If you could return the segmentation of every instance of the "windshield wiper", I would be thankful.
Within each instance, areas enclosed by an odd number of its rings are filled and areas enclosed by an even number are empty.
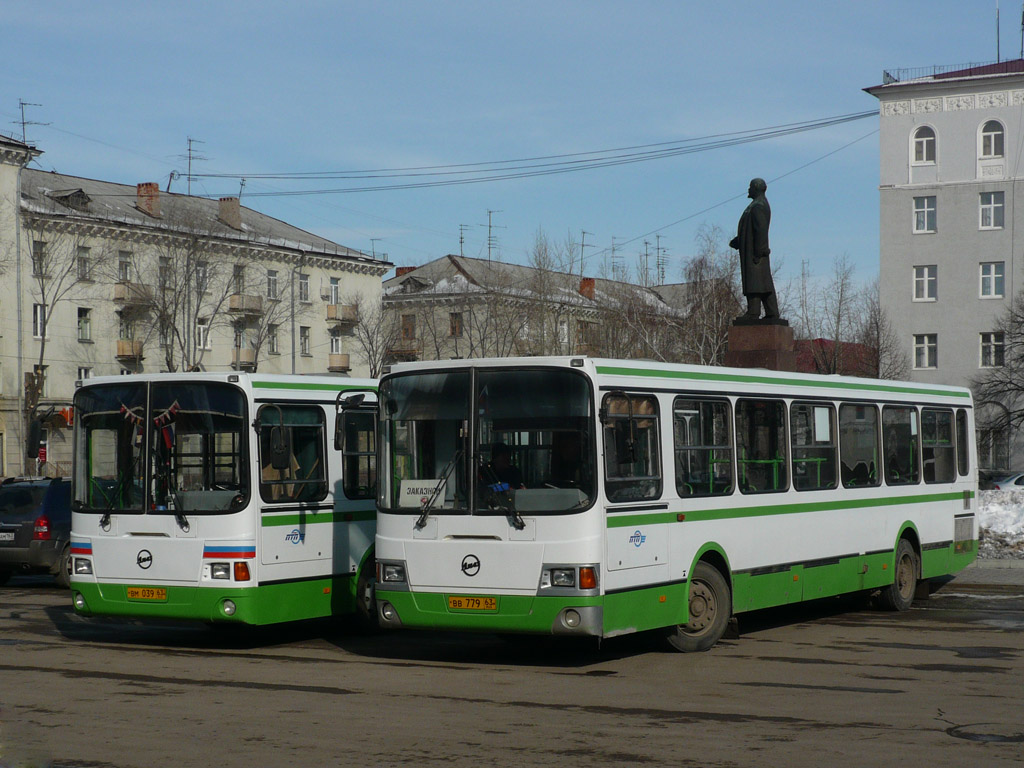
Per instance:
[[[429,497],[423,503],[421,507],[421,513],[415,524],[415,529],[422,529],[425,525],[435,502],[441,491],[445,487],[446,482],[463,454],[463,450],[459,448],[451,458],[442,471],[441,476]]]
[[[504,512],[510,524],[517,530],[525,529],[525,523],[521,516],[515,508],[514,499],[510,485],[500,479],[492,466],[480,456],[480,469],[482,473],[487,475],[487,481],[485,487],[488,492],[486,502],[493,508]],[[504,502],[500,494],[507,494]]]

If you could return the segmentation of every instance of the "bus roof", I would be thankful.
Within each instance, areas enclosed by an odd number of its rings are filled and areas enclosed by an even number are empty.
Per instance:
[[[212,382],[235,383],[254,390],[304,391],[322,391],[335,393],[352,389],[377,389],[377,380],[326,375],[304,375],[270,374],[239,372],[185,372],[167,373],[137,373],[130,376],[109,376],[95,377],[79,382],[81,386],[91,386],[100,384],[123,383],[134,381],[155,381],[192,383],[203,382]]]
[[[625,387],[678,388],[688,384],[698,389],[726,389],[731,392],[762,392],[767,385],[788,396],[811,395],[843,392],[846,397],[906,400],[912,398],[943,399],[970,407],[972,403],[971,391],[967,388],[927,383],[756,369],[666,363],[646,360],[629,360],[567,356],[487,358],[399,363],[392,366],[388,375],[474,367],[509,368],[564,367],[582,370],[596,381]]]

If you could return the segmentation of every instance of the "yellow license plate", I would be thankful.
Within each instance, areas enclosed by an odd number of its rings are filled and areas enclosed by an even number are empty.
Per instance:
[[[128,600],[157,601],[167,601],[167,593],[166,588],[128,587],[126,591]]]
[[[450,610],[487,611],[497,611],[497,598],[493,597],[453,596],[448,596],[448,606]]]

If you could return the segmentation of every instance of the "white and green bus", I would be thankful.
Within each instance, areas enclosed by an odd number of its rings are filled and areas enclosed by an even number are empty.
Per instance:
[[[907,610],[920,583],[965,568],[977,555],[976,497],[977,480],[972,397],[967,389],[914,383],[643,362],[566,357],[423,362],[396,365],[380,382],[380,475],[376,543],[378,616],[382,626],[609,637],[642,630],[662,630],[677,650],[705,650],[721,637],[732,614],[845,593],[876,591],[885,607]]]
[[[375,412],[376,381],[324,376],[287,376],[238,373],[109,376],[81,381],[74,398],[74,447],[71,584],[74,607],[79,614],[186,619],[256,625],[356,613],[372,618],[374,503],[376,488]]]

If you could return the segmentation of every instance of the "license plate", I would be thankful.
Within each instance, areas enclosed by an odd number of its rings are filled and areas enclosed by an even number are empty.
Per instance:
[[[0,541],[14,541],[15,536],[15,532],[0,532]]]
[[[448,606],[450,610],[485,611],[497,611],[497,598],[493,597],[453,596],[448,596]]]
[[[166,601],[167,597],[166,588],[127,587],[127,598],[130,600],[153,601]]]

